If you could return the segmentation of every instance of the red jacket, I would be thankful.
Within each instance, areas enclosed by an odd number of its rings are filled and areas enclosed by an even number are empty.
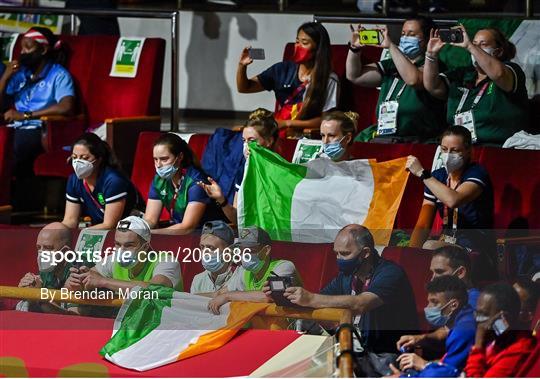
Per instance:
[[[521,332],[515,332],[515,336],[510,343],[506,343],[502,342],[492,343],[485,348],[478,348],[473,346],[469,355],[466,366],[464,370],[467,377],[514,377],[529,355],[532,351],[535,345],[535,341],[530,332],[525,331]]]

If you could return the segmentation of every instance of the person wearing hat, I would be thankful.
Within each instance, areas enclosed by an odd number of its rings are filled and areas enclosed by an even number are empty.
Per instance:
[[[74,114],[75,104],[75,89],[71,75],[62,65],[65,58],[64,49],[61,43],[48,28],[40,27],[32,27],[22,36],[21,45],[21,52],[19,59],[9,62],[0,79],[0,102],[2,106],[4,121],[14,128],[14,174],[19,182],[14,192],[17,201],[14,205],[18,208],[27,207],[31,199],[36,197],[31,195],[35,190],[30,181],[33,175],[33,162],[42,151],[41,137],[42,117],[51,115],[68,116]]]
[[[205,253],[201,262],[205,270],[195,276],[191,284],[190,293],[195,294],[212,294],[226,287],[227,284],[234,272],[234,267],[231,263],[231,259],[225,259],[228,258],[222,254],[234,243],[234,233],[230,226],[220,220],[205,223],[202,230],[199,247],[202,253],[210,252],[209,259],[204,258],[208,256]],[[231,254],[232,257],[232,249],[229,249]]]
[[[71,269],[72,273],[64,286],[70,290],[89,290],[97,288],[105,288],[116,292],[120,290],[127,290],[137,286],[146,287],[151,284],[155,284],[173,288],[178,291],[183,291],[180,267],[179,263],[172,256],[164,254],[153,254],[154,250],[150,247],[151,234],[149,225],[144,219],[134,216],[129,216],[120,221],[117,226],[115,236],[115,252],[111,255],[107,256],[90,270],[85,267]]]
[[[245,254],[241,254],[241,267],[238,267],[227,284],[227,291],[216,296],[209,302],[208,307],[214,314],[219,314],[220,307],[228,302],[235,301],[268,302],[269,298],[263,293],[262,288],[272,274],[278,275],[282,277],[294,277],[293,285],[301,285],[301,279],[293,263],[287,260],[271,259],[271,238],[265,230],[256,226],[252,226],[241,230],[239,233],[238,242],[232,246]]]

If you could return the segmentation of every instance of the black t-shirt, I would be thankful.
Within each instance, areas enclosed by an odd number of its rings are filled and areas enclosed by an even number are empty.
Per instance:
[[[396,342],[403,334],[412,334],[418,331],[418,322],[414,295],[408,279],[403,269],[395,263],[381,258],[376,264],[366,291],[375,294],[383,301],[383,305],[362,315],[358,325],[362,338],[362,345],[369,351],[378,353],[385,352],[396,352]],[[352,291],[353,275],[345,275],[340,272],[328,285],[321,290],[321,294],[328,295],[350,295]],[[361,294],[362,288],[354,289],[357,294]]]

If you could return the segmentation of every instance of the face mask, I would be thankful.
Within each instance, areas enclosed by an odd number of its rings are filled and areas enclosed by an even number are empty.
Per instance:
[[[481,323],[486,322],[489,318],[488,316],[482,315],[477,315],[475,318],[476,323]]]
[[[172,179],[174,175],[178,172],[179,168],[174,165],[174,163],[172,164],[166,165],[156,168],[156,172],[159,177],[163,179],[168,180]]]
[[[426,320],[432,325],[436,327],[440,327],[445,326],[450,318],[450,315],[442,315],[442,311],[449,303],[441,307],[428,307],[424,308],[425,316]]]
[[[345,148],[341,145],[341,141],[345,138],[345,136],[338,141],[337,141],[329,143],[323,144],[323,152],[330,158],[334,161],[338,160],[342,157],[345,152]]]
[[[212,273],[217,272],[223,268],[225,264],[225,263],[222,258],[221,260],[219,254],[218,255],[216,250],[211,256],[209,260],[204,259],[202,260],[202,264],[205,269],[206,270]]]
[[[41,250],[38,250],[37,261],[38,267],[40,272],[46,273],[54,271],[54,270],[57,266],[53,264],[52,256],[48,254],[47,260],[46,260],[42,257],[43,253]]]
[[[350,259],[345,259],[337,258],[337,263],[339,271],[345,275],[349,276],[350,275],[354,274],[361,265],[361,261],[359,257],[354,258]]]
[[[246,270],[255,273],[259,271],[262,267],[264,264],[264,260],[261,260],[257,254],[251,254],[251,258],[248,260],[242,260],[242,267]]]
[[[93,164],[94,163],[87,160],[81,159],[72,159],[72,166],[75,172],[76,176],[80,179],[84,179],[91,175],[92,172],[94,168]]]
[[[399,48],[403,54],[407,56],[408,58],[413,59],[418,56],[421,52],[420,45],[420,41],[418,37],[408,36],[401,36],[399,46]]]
[[[42,57],[42,56],[39,52],[35,51],[28,53],[21,53],[19,57],[19,61],[21,65],[32,69],[37,67],[41,61]]]
[[[120,248],[118,249],[117,250],[117,261],[120,266],[126,269],[130,269],[134,267],[138,262],[137,257],[137,253],[131,250],[124,250]]]
[[[293,61],[298,64],[307,62],[311,60],[313,56],[313,52],[310,50],[300,45],[296,44],[295,43],[295,48],[293,57]]]
[[[494,50],[496,49],[489,47],[483,47],[482,50],[488,54],[488,55],[493,56]],[[471,61],[474,67],[476,67],[478,66],[478,62],[477,62],[475,57],[471,53]]]
[[[454,172],[458,170],[463,167],[464,161],[463,156],[459,153],[442,153],[441,156],[443,163],[444,166],[449,174]]]
[[[248,159],[249,155],[249,149],[248,142],[244,142],[243,145],[243,154],[246,160]]]

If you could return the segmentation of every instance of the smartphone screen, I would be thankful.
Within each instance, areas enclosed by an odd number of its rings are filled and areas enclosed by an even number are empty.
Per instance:
[[[507,323],[504,319],[500,318],[499,318],[493,322],[492,328],[497,336],[499,336],[505,332],[508,328],[509,327]]]
[[[264,49],[260,48],[252,48],[250,49],[249,50],[249,57],[254,60],[264,60],[265,58],[265,53]]]
[[[440,29],[439,31],[439,35],[442,41],[444,42],[455,43],[459,43],[463,42],[463,34],[461,30],[459,29]]]

